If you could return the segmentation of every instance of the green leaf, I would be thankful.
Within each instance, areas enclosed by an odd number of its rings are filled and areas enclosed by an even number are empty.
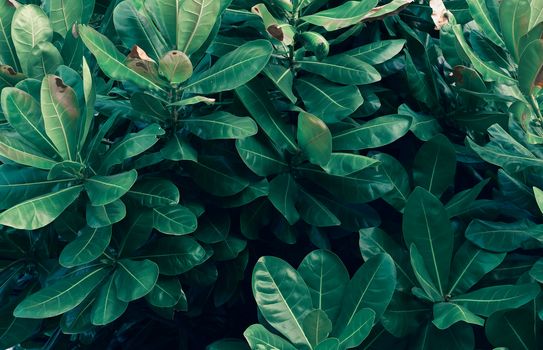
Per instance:
[[[145,75],[141,73],[131,69],[124,64],[125,58],[117,49],[113,43],[105,36],[88,26],[82,25],[78,26],[79,33],[86,46],[96,58],[100,67],[106,75],[113,79],[123,81],[129,81],[141,87],[165,93],[162,87]]]
[[[296,153],[298,149],[288,125],[280,117],[270,100],[266,92],[260,88],[256,81],[245,84],[239,87],[235,90],[236,94],[244,106],[263,131],[270,139],[274,145],[279,150],[287,150],[292,153]]]
[[[182,2],[178,0],[147,0],[142,3],[146,10],[146,15],[150,16],[157,27],[168,43],[170,48],[176,46],[177,30],[177,21],[182,18],[178,16]]]
[[[197,161],[197,152],[188,141],[186,137],[181,135],[179,133],[175,133],[166,143],[160,152],[165,159],[176,161],[184,160]]]
[[[31,144],[29,143],[18,134],[7,130],[0,130],[0,156],[4,157],[16,163],[41,169],[50,170],[57,162],[41,152]]]
[[[153,209],[153,227],[164,234],[179,235],[183,235],[191,233],[195,231],[197,227],[197,220],[195,214],[187,208],[180,205],[168,206],[158,207]]]
[[[20,229],[34,230],[45,226],[53,221],[69,206],[77,199],[83,188],[82,184],[76,186],[70,187],[51,193],[39,196],[16,205],[0,213],[0,224]]]
[[[418,282],[422,289],[422,291],[420,291],[420,288],[414,287],[412,290],[413,295],[420,299],[424,301],[428,301],[433,302],[442,301],[444,298],[443,294],[437,289],[437,285],[432,279],[425,263],[423,257],[420,253],[415,244],[411,244],[409,248],[411,265],[412,269]]]
[[[543,283],[543,260],[541,257],[532,267],[529,272],[530,276],[534,279],[540,283]]]
[[[341,304],[337,301],[342,300],[346,287],[349,282],[349,275],[347,269],[337,255],[330,251],[329,250],[316,250],[310,253],[303,259],[298,268],[298,272],[307,285],[311,296],[313,307],[325,311],[329,319],[334,322],[340,311]]]
[[[316,309],[309,312],[303,321],[303,329],[304,333],[310,342],[313,347],[322,342],[322,340],[326,339],[332,330],[332,324],[325,311],[318,309]]]
[[[136,258],[149,259],[155,262],[159,267],[161,275],[172,276],[184,273],[190,270],[194,267],[204,262],[206,255],[204,248],[197,243],[193,238],[187,237],[164,237],[158,239],[147,245],[141,255],[133,257]]]
[[[377,70],[367,63],[361,60],[349,56],[345,54],[341,54],[326,58],[320,61],[314,60],[303,60],[298,62],[301,69],[321,76],[333,82],[348,85],[361,85],[370,84],[380,80],[381,76]]]
[[[338,226],[342,223],[333,212],[321,201],[307,192],[303,188],[299,188],[298,197],[298,204],[300,215],[303,220],[311,225],[318,227]]]
[[[86,264],[99,258],[109,245],[111,239],[112,233],[111,227],[99,228],[95,228],[85,227],[79,232],[79,236],[64,247],[59,257],[59,263],[63,266],[68,268]]]
[[[91,312],[91,321],[93,325],[105,325],[112,322],[121,316],[126,310],[128,306],[128,302],[122,301],[118,299],[117,289],[115,286],[115,276],[110,276],[106,283],[102,285],[93,304]]]
[[[509,349],[536,349],[540,341],[541,327],[534,318],[534,314],[531,310],[524,308],[519,309],[505,310],[494,313],[488,318],[485,324],[485,334],[490,343],[496,347],[501,347]]]
[[[423,141],[429,141],[433,137],[440,133],[442,130],[441,126],[439,122],[434,116],[428,115],[421,113],[416,112],[409,108],[406,104],[403,104],[398,107],[398,114],[408,116],[412,118],[410,130],[418,138]]]
[[[293,177],[290,174],[286,173],[277,176],[272,180],[270,182],[270,186],[268,198],[273,205],[286,219],[292,225],[299,220],[300,216],[295,206],[298,194],[298,187]]]
[[[543,214],[543,191],[540,189],[534,186],[533,188],[533,192],[539,209]]]
[[[491,40],[496,45],[503,47],[505,46],[504,40],[502,38],[499,33],[500,29],[500,23],[494,23],[491,13],[488,9],[485,0],[466,0],[469,7],[469,11],[471,15],[479,27],[483,32],[487,38]]]
[[[309,77],[305,78],[296,79],[295,88],[301,97],[308,112],[312,113],[328,123],[333,123],[341,120],[350,115],[363,104],[363,98],[357,87],[352,85],[348,86],[337,85],[318,77]]]
[[[528,44],[520,56],[518,72],[518,80],[519,88],[524,94],[528,96],[532,95],[536,86],[539,87],[543,86],[543,80],[541,74],[543,67],[543,40],[535,40]]]
[[[419,101],[431,109],[436,108],[436,92],[432,88],[431,84],[425,72],[419,70],[413,61],[411,55],[409,51],[405,51],[405,58],[406,64],[405,68],[407,81],[410,89],[411,94]]]
[[[60,321],[60,327],[62,331],[66,334],[76,334],[84,332],[90,330],[93,326],[91,322],[91,312],[93,303],[96,297],[92,296],[86,298],[83,302],[71,310],[63,314]]]
[[[236,140],[236,148],[242,160],[252,172],[260,176],[268,176],[280,173],[288,169],[288,164],[282,156],[267,142],[257,137],[248,137],[246,138]]]
[[[468,207],[474,202],[481,192],[483,188],[487,185],[490,179],[485,179],[472,188],[462,191],[456,194],[449,200],[445,206],[445,208],[450,219],[451,218],[460,215]]]
[[[14,13],[15,13],[15,6],[11,2],[7,1],[0,2],[0,62],[15,68],[15,70],[20,71],[19,62],[16,53],[14,45],[12,41],[11,25]]]
[[[421,187],[417,187],[410,196],[405,207],[402,227],[405,241],[407,245],[414,244],[418,248],[431,277],[437,288],[441,296],[445,296],[448,280],[449,270],[452,257],[454,240],[453,233],[446,211],[440,201],[433,195]]]
[[[385,232],[378,228],[359,229],[359,245],[362,256],[366,261],[382,253],[386,253],[390,255],[394,262],[397,273],[397,282],[396,289],[403,291],[409,291],[415,284],[415,280],[409,265],[409,257],[405,250]]]
[[[381,64],[397,55],[403,48],[406,42],[404,39],[396,39],[392,40],[381,40],[344,52],[348,55],[372,65]]]
[[[509,223],[501,222],[485,221],[476,219],[471,222],[467,228],[465,234],[467,239],[476,245],[482,248],[497,252],[508,252],[520,248],[526,242],[533,239],[543,242],[543,226],[534,224],[528,220]]]
[[[372,166],[375,166],[379,164],[378,160],[364,156],[356,154],[346,153],[331,153],[329,161],[321,167],[329,174],[342,176],[345,175],[349,175],[357,172]]]
[[[253,324],[247,328],[243,334],[252,349],[259,349],[260,347],[273,349],[284,350],[295,350],[296,348],[287,341],[281,337],[271,332],[263,326],[259,324]]]
[[[413,177],[415,185],[424,188],[437,197],[438,197],[453,183],[456,170],[456,156],[454,148],[451,142],[442,134],[438,134],[420,148],[415,158],[413,166]]]
[[[54,283],[25,298],[14,310],[14,317],[33,318],[46,318],[60,315],[74,308],[82,302],[104,279],[110,272],[106,267],[100,267],[81,274],[74,274],[60,279]]]
[[[460,25],[453,25],[452,28],[455,36],[460,46],[459,49],[468,57],[471,62],[473,66],[482,76],[485,81],[507,84],[511,85],[515,83],[514,79],[511,78],[508,74],[504,72],[499,68],[492,62],[486,61],[478,57],[471,48],[466,41],[463,35],[462,28]]]
[[[352,278],[346,289],[343,300],[340,314],[335,324],[333,334],[337,334],[341,335],[355,319],[358,312],[364,308],[369,308],[375,312],[375,319],[379,319],[384,312],[390,301],[394,292],[396,283],[396,271],[393,260],[388,254],[383,253],[369,259],[358,270]]]
[[[145,296],[145,299],[152,305],[156,307],[174,307],[184,295],[180,282],[177,278],[168,278],[160,277],[153,288],[150,293]]]
[[[451,299],[450,301],[465,307],[472,312],[479,315],[487,317],[497,311],[513,308],[517,308],[527,303],[535,298],[540,293],[540,287],[534,283],[526,283],[528,284],[508,285],[502,285],[483,288],[477,290]]]
[[[184,52],[189,55],[197,51],[206,41],[214,26],[220,11],[220,1],[208,0],[185,0],[182,4],[178,12],[177,25],[177,49]]]
[[[129,302],[141,298],[150,292],[154,286],[158,278],[159,272],[159,268],[157,264],[149,260],[136,261],[134,260],[124,259],[117,262],[117,266],[114,277],[117,294],[117,298],[122,301]]]
[[[122,220],[126,215],[126,206],[121,200],[117,200],[113,202],[106,205],[100,206],[92,206],[89,202],[86,209],[86,215],[87,223],[90,227],[95,228],[99,228],[109,226]]]
[[[347,326],[341,333],[339,336],[340,348],[345,349],[355,348],[360,345],[369,334],[372,329],[375,319],[376,313],[372,309],[368,308],[363,308],[356,313],[349,324]]]
[[[458,250],[455,255],[451,265],[450,284],[448,295],[458,295],[466,292],[480,280],[485,275],[501,264],[507,254],[498,254],[479,249],[469,242],[465,242]]]
[[[385,153],[378,153],[372,156],[374,158],[381,162],[380,168],[392,186],[391,190],[383,195],[383,199],[397,210],[399,211],[403,211],[411,190],[409,179],[407,172],[401,163],[393,157]]]
[[[39,104],[31,95],[17,88],[7,87],[2,90],[2,110],[6,119],[14,129],[24,138],[46,154],[56,154],[56,149],[47,136],[45,132],[45,128]]]
[[[198,230],[194,233],[194,237],[200,241],[207,244],[212,244],[221,242],[225,240],[228,235],[230,231],[231,222],[230,217],[227,213],[222,212],[212,213],[206,212],[199,218],[198,223]]]
[[[268,64],[263,70],[263,72],[273,83],[292,103],[296,103],[297,97],[293,93],[293,83],[294,75],[291,69],[284,67],[280,65],[272,64]]]
[[[120,164],[125,160],[133,157],[142,153],[154,145],[158,140],[158,136],[164,135],[165,131],[157,124],[152,124],[136,133],[128,133],[123,139],[112,146],[104,156],[100,163],[101,164],[99,172],[104,172],[114,165]]]
[[[323,166],[329,162],[332,150],[332,136],[328,128],[324,122],[318,118],[308,113],[302,112],[298,115],[297,139],[301,149],[308,157],[311,163]]]
[[[243,45],[231,52],[221,57],[210,69],[190,80],[185,87],[185,91],[195,93],[209,94],[224,91],[235,89],[246,83],[255,77],[265,66],[270,58],[273,49],[269,41],[260,39],[249,42]]]
[[[529,26],[529,30],[531,30],[543,21],[543,2],[539,0],[534,0],[536,1],[531,1],[531,8]]]
[[[252,285],[253,293],[259,309],[266,321],[298,347],[310,346],[310,342],[303,330],[303,321],[307,315],[312,309],[312,303],[309,290],[302,278],[289,264],[278,258],[266,256],[259,259],[254,268],[252,278]]]
[[[136,9],[135,2],[129,1],[121,1],[115,8],[113,12],[113,21],[117,32],[125,47],[132,48],[135,44],[140,47],[154,59],[157,60],[168,50],[165,40],[155,27],[151,20],[143,12]]]
[[[131,171],[109,176],[94,176],[86,179],[84,186],[92,205],[96,206],[105,205],[113,202],[120,198],[129,191],[136,181],[138,175],[136,170],[129,170]]]
[[[245,117],[238,117],[226,112],[218,111],[205,116],[193,116],[184,120],[183,122],[185,127],[192,133],[201,138],[206,140],[229,139],[242,139],[256,134],[258,130],[256,123],[251,118]]]
[[[24,74],[28,72],[30,68],[28,62],[32,49],[36,44],[42,41],[52,42],[53,32],[49,19],[40,7],[34,5],[21,5],[16,10],[11,23],[11,33],[14,46]]]
[[[75,160],[78,146],[78,132],[79,120],[81,114],[74,89],[64,84],[62,79],[53,75],[48,75],[43,79],[41,89],[41,108],[43,116],[46,133],[55,146],[62,158],[66,160]]]
[[[332,31],[348,27],[361,21],[368,12],[377,4],[376,0],[370,1],[348,1],[339,6],[316,13],[312,15],[300,17],[300,19],[306,22],[323,27],[328,31]]]
[[[357,150],[380,147],[391,143],[405,135],[409,131],[410,123],[410,118],[398,115],[388,115],[375,118],[359,126],[350,127],[333,133],[333,147],[334,151],[339,150]]]
[[[340,348],[340,344],[338,339],[336,338],[328,338],[319,344],[315,349],[318,350],[339,350]]]
[[[141,209],[137,211],[129,210],[125,220],[120,224],[121,230],[115,230],[115,242],[117,242],[118,253],[120,257],[130,256],[132,253],[145,244],[153,229],[153,211],[146,209]]]
[[[184,82],[192,76],[193,72],[193,67],[191,62],[187,55],[181,51],[175,50],[167,52],[164,56],[160,58],[159,65],[159,74],[166,78],[172,84],[179,84]]]
[[[381,322],[386,331],[399,338],[404,337],[417,331],[422,325],[422,324],[427,322],[426,317],[432,310],[425,304],[424,304],[414,297],[409,290],[409,294],[398,292],[395,293],[387,309],[381,318]]]
[[[185,165],[191,175],[192,179],[206,191],[214,195],[223,197],[235,195],[239,193],[249,186],[249,181],[240,176],[237,169],[233,169],[231,164],[223,157],[210,156],[206,157],[201,156],[198,163],[192,162]]]
[[[454,303],[443,302],[441,303],[434,304],[433,308],[434,318],[432,322],[437,328],[442,330],[448,328],[454,324],[458,322],[464,322],[476,325],[483,326],[485,322],[484,319],[474,314],[467,309],[461,306]]]
[[[499,18],[501,31],[505,45],[514,58],[518,60],[520,55],[519,48],[520,38],[528,32],[530,19],[529,12],[530,14],[530,1],[526,0],[504,0],[500,3],[499,12]],[[485,30],[485,33],[488,37],[488,34]]]
[[[127,191],[127,196],[143,206],[152,208],[157,207],[179,204],[180,196],[179,190],[175,184],[170,181],[163,179],[148,179],[146,180],[139,181]]]
[[[32,49],[27,62],[29,69],[27,73],[30,78],[39,79],[41,80],[45,75],[54,73],[60,65],[64,63],[60,52],[53,44],[45,41],[42,41],[32,48]]]
[[[85,8],[84,9],[83,0],[74,0],[70,1],[69,5],[62,0],[47,0],[45,8],[50,18],[52,27],[54,31],[60,34],[64,37],[72,30],[72,25],[76,23],[82,23],[82,19]]]

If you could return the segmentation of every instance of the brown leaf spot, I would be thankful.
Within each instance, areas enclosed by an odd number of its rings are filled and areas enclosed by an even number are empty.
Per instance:
[[[128,57],[133,58],[137,58],[142,60],[154,62],[154,60],[149,57],[143,49],[136,45],[134,45],[131,50],[128,56]]]
[[[12,67],[8,65],[5,65],[1,67],[1,70],[9,75],[13,76],[17,75],[17,73]]]
[[[55,85],[57,86],[57,91],[61,93],[64,93],[66,91],[67,87],[64,83],[62,79],[58,77],[54,77],[55,81]]]
[[[543,67],[541,67],[534,81],[534,85],[540,88],[543,88]]]
[[[77,39],[78,37],[79,39],[78,26],[77,28],[77,23],[74,23],[72,27],[72,30],[71,30],[73,37]]]
[[[271,24],[267,29],[268,32],[271,36],[280,41],[283,41],[284,37],[284,34],[281,28],[274,24]]]
[[[457,83],[462,84],[463,84],[464,81],[463,72],[465,68],[461,66],[455,66],[453,70],[453,77]]]

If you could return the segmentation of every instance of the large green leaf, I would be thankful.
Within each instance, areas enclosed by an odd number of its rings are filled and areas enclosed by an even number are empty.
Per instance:
[[[110,270],[102,266],[88,271],[86,273],[74,274],[60,279],[54,283],[25,298],[14,310],[14,317],[33,318],[46,318],[60,315],[72,309],[81,303],[103,280],[109,274]]]
[[[536,349],[541,342],[542,326],[537,320],[537,316],[533,313],[535,307],[525,308],[499,311],[492,314],[487,320],[485,326],[485,334],[490,343],[496,347],[505,347],[509,349]]]
[[[371,166],[376,166],[380,163],[378,160],[368,157],[356,154],[346,153],[332,153],[328,162],[324,165],[322,167],[327,173],[335,175],[349,175],[357,172],[367,168]]]
[[[59,33],[64,37],[70,32],[71,32],[73,24],[82,23],[83,16],[85,8],[84,4],[84,0],[73,0],[67,3],[63,0],[47,0],[44,7],[50,18],[52,27],[54,31]]]
[[[543,244],[543,226],[534,224],[528,220],[509,223],[502,222],[486,221],[476,219],[471,222],[467,228],[465,234],[467,239],[476,245],[482,248],[497,252],[508,252],[520,248],[526,242],[533,240],[537,240]]]
[[[185,297],[179,281],[177,278],[159,278],[150,293],[145,296],[146,300],[154,306],[159,307],[172,307],[176,305],[182,297]]]
[[[520,38],[528,32],[530,19],[529,12],[530,14],[530,1],[526,0],[504,0],[500,3],[499,12],[499,16],[501,32],[506,46],[510,53],[518,60],[520,55],[519,48]],[[484,32],[487,36],[488,32]]]
[[[404,237],[407,245],[414,244],[420,253],[433,281],[441,296],[445,295],[448,282],[449,270],[452,257],[454,240],[453,233],[446,211],[440,201],[433,195],[421,187],[417,187],[409,197],[405,207],[403,221],[402,225]]]
[[[139,181],[127,191],[127,196],[144,206],[152,208],[155,207],[165,206],[179,204],[180,196],[179,190],[175,184],[170,181],[163,179],[149,179],[145,180]]]
[[[296,348],[283,338],[271,332],[263,326],[259,324],[255,324],[248,327],[243,334],[252,349],[259,349],[260,347],[273,349],[284,350],[295,350]]]
[[[183,235],[191,233],[195,231],[197,227],[197,220],[192,211],[185,207],[180,205],[173,205],[171,206],[158,207],[153,209],[153,226],[159,231],[165,234],[178,235]]]
[[[91,321],[93,325],[105,325],[112,322],[118,318],[124,313],[128,306],[128,302],[119,300],[116,287],[115,286],[115,276],[111,276],[107,281],[99,290],[95,301],[93,304],[91,311]]]
[[[407,172],[401,163],[397,159],[385,153],[377,153],[372,157],[381,162],[380,169],[388,180],[393,186],[391,190],[383,195],[383,199],[392,206],[399,211],[402,211],[409,196],[411,189],[409,178]]]
[[[179,11],[183,1],[175,0],[146,0],[143,4],[146,10],[146,14],[151,17],[155,25],[156,25],[167,42],[169,47],[175,47],[177,40],[177,24]]]
[[[28,141],[34,145],[39,149],[46,154],[56,154],[56,149],[45,133],[45,128],[39,104],[31,95],[20,89],[11,87],[2,89],[2,109],[6,119],[15,130]]]
[[[206,252],[203,247],[198,244],[193,238],[187,237],[162,237],[146,246],[142,253],[134,258],[140,258],[149,259],[155,262],[158,266],[162,275],[172,276],[181,274],[190,270],[204,261],[206,256]]]
[[[288,169],[288,164],[278,152],[267,142],[257,137],[247,137],[236,141],[236,148],[243,162],[256,174],[260,176],[267,176],[279,173]]]
[[[76,186],[70,187],[54,192],[50,193],[25,201],[10,208],[0,213],[0,224],[20,229],[34,230],[45,226],[53,221],[69,206],[77,199],[83,188],[82,184]]]
[[[381,318],[381,322],[386,331],[399,338],[414,333],[421,327],[423,322],[426,322],[426,315],[432,311],[430,307],[412,296],[411,292],[407,294],[400,292],[396,292],[393,297],[387,309]]]
[[[227,139],[240,139],[255,135],[259,129],[256,124],[251,118],[245,117],[238,117],[226,112],[219,111],[205,116],[194,116],[183,121],[185,127],[191,132],[201,138],[206,140]]]
[[[449,218],[459,215],[474,202],[481,192],[483,188],[487,185],[490,179],[485,179],[472,188],[459,192],[450,199],[445,206]]]
[[[443,294],[437,289],[437,285],[432,279],[423,258],[415,244],[411,244],[409,248],[411,266],[415,276],[421,288],[416,287],[412,288],[412,292],[416,297],[425,301],[435,302],[444,300]]]
[[[369,334],[374,324],[376,314],[372,309],[368,308],[363,308],[357,312],[354,316],[352,320],[347,326],[341,333],[338,338],[340,342],[340,348],[345,349],[355,348],[360,345]]]
[[[543,40],[535,40],[528,44],[521,54],[519,64],[518,72],[519,88],[524,94],[528,96],[532,94],[535,87],[539,87],[543,86],[543,80],[541,76],[541,73],[543,69]]]
[[[177,16],[177,49],[184,52],[189,55],[198,50],[206,41],[214,26],[220,11],[220,1],[208,0],[185,0],[182,3]]]
[[[298,62],[301,69],[321,76],[333,82],[348,85],[363,85],[373,83],[381,79],[379,72],[369,64],[365,62],[344,54],[332,56],[319,61],[315,60],[305,60]]]
[[[99,228],[109,226],[114,224],[122,220],[126,215],[126,206],[121,200],[117,200],[113,202],[105,205],[97,206],[92,206],[90,202],[87,204],[86,211],[86,217],[87,223],[90,227],[95,228]]]
[[[340,311],[340,304],[337,302],[342,299],[346,287],[349,282],[349,275],[347,269],[337,255],[327,250],[315,250],[305,257],[298,268],[298,272],[307,285],[313,302],[313,307],[325,311],[329,318],[332,322],[336,319]]]
[[[156,60],[160,59],[167,50],[168,52],[168,47],[164,39],[152,22],[144,13],[137,10],[132,1],[123,1],[115,7],[113,14],[113,19],[117,33],[126,47],[131,48],[136,44],[140,47],[152,58]]]
[[[538,284],[534,283],[526,283],[528,284],[508,285],[502,285],[483,288],[477,290],[451,299],[451,301],[464,307],[476,314],[487,317],[497,311],[513,308],[517,308],[527,303],[535,298],[540,293],[540,288]]]
[[[390,255],[394,262],[397,273],[397,282],[396,289],[403,291],[409,291],[415,284],[415,279],[409,265],[409,257],[406,251],[386,233],[382,230],[378,228],[368,228],[359,230],[359,245],[362,256],[364,260],[368,260],[382,253],[386,253]]]
[[[397,115],[389,115],[376,118],[359,126],[350,127],[333,133],[333,146],[334,150],[357,150],[380,147],[389,144],[405,135],[409,130],[410,122],[410,118]]]
[[[332,136],[329,129],[323,121],[316,117],[308,113],[301,112],[298,117],[297,135],[297,139],[301,149],[307,156],[311,163],[323,166],[329,162],[332,150]]]
[[[268,256],[260,258],[254,267],[252,281],[253,293],[259,309],[266,321],[272,326],[286,337],[294,344],[299,347],[310,346],[309,340],[303,331],[303,320],[312,309],[312,302],[309,290],[302,278],[289,264],[278,258]]]
[[[346,86],[342,86],[331,83],[324,79],[317,77],[309,77],[301,79],[297,79],[295,83],[295,88],[301,97],[308,112],[314,114],[326,122],[331,123],[339,121],[352,114],[357,108],[361,106],[363,102],[363,98],[358,88],[352,85]]]
[[[18,134],[8,130],[0,130],[0,156],[4,157],[16,163],[41,169],[50,170],[57,162],[41,152],[31,144],[24,139]]]
[[[125,57],[120,53],[112,42],[105,36],[88,26],[82,25],[78,26],[79,33],[86,46],[96,58],[100,67],[110,78],[122,81],[129,81],[143,88],[165,92],[161,86],[147,76],[137,71],[131,69],[125,65]]]
[[[498,254],[479,249],[469,242],[465,242],[458,250],[455,255],[451,265],[450,284],[448,295],[458,295],[466,292],[474,285],[485,275],[501,264],[506,254]]]
[[[218,157],[212,156],[204,157],[200,156],[198,163],[192,162],[185,165],[191,175],[193,180],[204,190],[214,195],[223,197],[227,196],[231,196],[239,193],[249,186],[249,181],[240,175],[238,169],[234,168],[224,157]]]
[[[255,77],[265,66],[270,58],[272,51],[272,46],[268,40],[254,40],[243,45],[231,52],[221,57],[210,69],[190,80],[185,87],[185,91],[196,93],[208,94],[235,89],[246,83]]]
[[[33,48],[27,62],[29,69],[27,73],[30,78],[37,79],[41,79],[48,74],[54,73],[64,62],[61,54],[55,45],[49,42],[42,41]]]
[[[311,345],[314,347],[325,339],[326,339],[332,330],[332,323],[325,312],[320,309],[316,309],[309,312],[303,321],[303,329],[305,334],[309,340]]]
[[[427,190],[438,198],[453,182],[456,170],[456,156],[454,148],[451,142],[443,134],[438,134],[420,148],[415,158],[413,166],[413,174],[414,184]]]
[[[8,1],[0,2],[0,63],[8,65],[12,67],[17,71],[20,71],[19,63],[13,43],[11,37],[12,37],[11,30],[11,25],[14,13],[15,13],[15,6]]]
[[[51,41],[53,37],[53,31],[49,19],[41,8],[35,5],[22,5],[17,8],[13,17],[11,25],[11,33],[14,47],[15,47],[19,61],[21,65],[23,72],[27,73],[31,67],[28,66],[28,60],[33,47],[41,41]]]
[[[375,256],[366,261],[362,266],[355,274],[348,285],[346,289],[342,303],[341,310],[335,325],[333,334],[341,335],[343,331],[347,329],[359,311],[365,308],[369,308],[375,312],[375,319],[379,319],[384,312],[390,301],[394,292],[396,283],[396,271],[393,260],[388,254],[384,253]]]
[[[252,81],[237,88],[235,91],[242,103],[263,131],[270,139],[274,145],[279,150],[285,149],[294,154],[298,149],[288,125],[280,117],[270,100],[265,90],[262,90],[256,81]]]
[[[491,15],[491,13],[488,9],[485,0],[466,0],[469,7],[469,11],[474,20],[484,33],[486,37],[490,39],[496,45],[504,47],[505,43],[499,33],[500,29],[500,23],[495,23]]]
[[[129,170],[131,171],[109,176],[94,176],[87,179],[84,184],[86,192],[92,204],[96,206],[105,205],[114,202],[128,192],[136,181],[138,175],[136,170]]]
[[[434,318],[432,322],[436,327],[443,330],[448,328],[454,324],[458,322],[464,322],[481,326],[485,325],[484,324],[484,319],[474,314],[468,309],[457,304],[449,302],[443,302],[441,303],[434,304],[433,308]]]
[[[298,195],[298,206],[301,218],[309,224],[318,227],[339,226],[341,223],[337,217],[323,202],[315,197],[302,188],[299,188]]]
[[[332,31],[348,27],[361,21],[364,17],[379,1],[373,0],[371,1],[348,1],[343,4],[342,5],[307,16],[301,17],[301,19],[309,23],[324,27],[327,31]]]
[[[47,135],[56,147],[61,157],[65,160],[75,160],[78,147],[78,130],[81,114],[75,90],[71,87],[67,86],[59,76],[49,75],[43,79],[41,89],[41,107],[45,128]]]
[[[101,256],[108,246],[110,242],[112,234],[111,227],[95,228],[85,227],[79,232],[79,236],[64,247],[59,257],[59,263],[63,266],[68,268],[85,264],[93,261]]]
[[[391,40],[381,40],[365,45],[359,47],[345,52],[348,55],[373,65],[380,64],[390,59],[396,55],[401,51],[404,46],[406,41],[403,39],[395,39]]]
[[[116,290],[118,299],[122,301],[129,302],[141,298],[150,292],[154,286],[158,278],[159,272],[159,268],[157,264],[149,260],[145,260],[139,261],[127,259],[124,259],[117,262],[117,266],[114,277]]]
[[[270,201],[274,206],[286,219],[292,225],[299,220],[300,216],[295,206],[298,194],[298,186],[293,178],[290,174],[286,173],[277,176],[272,180],[270,181],[269,198]]]
[[[275,85],[292,103],[296,103],[297,97],[293,93],[293,83],[294,75],[291,69],[278,65],[274,64],[270,64],[264,68],[263,72]]]

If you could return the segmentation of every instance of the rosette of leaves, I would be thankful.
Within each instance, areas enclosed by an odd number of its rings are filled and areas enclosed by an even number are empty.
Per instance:
[[[357,348],[368,336],[374,325],[378,323],[386,309],[394,292],[396,281],[396,270],[392,258],[386,253],[377,255],[366,261],[351,279],[345,266],[335,254],[326,250],[317,250],[308,254],[300,264],[297,270],[286,262],[278,258],[267,256],[260,258],[254,267],[252,281],[253,293],[263,322],[251,326],[243,333],[251,349],[270,348],[295,349],[344,349]]]

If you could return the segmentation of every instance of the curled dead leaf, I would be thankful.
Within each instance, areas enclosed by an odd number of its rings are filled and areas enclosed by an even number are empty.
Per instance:
[[[280,41],[283,41],[284,39],[284,34],[282,29],[276,25],[275,24],[271,24],[267,29],[268,32],[271,36]]]

